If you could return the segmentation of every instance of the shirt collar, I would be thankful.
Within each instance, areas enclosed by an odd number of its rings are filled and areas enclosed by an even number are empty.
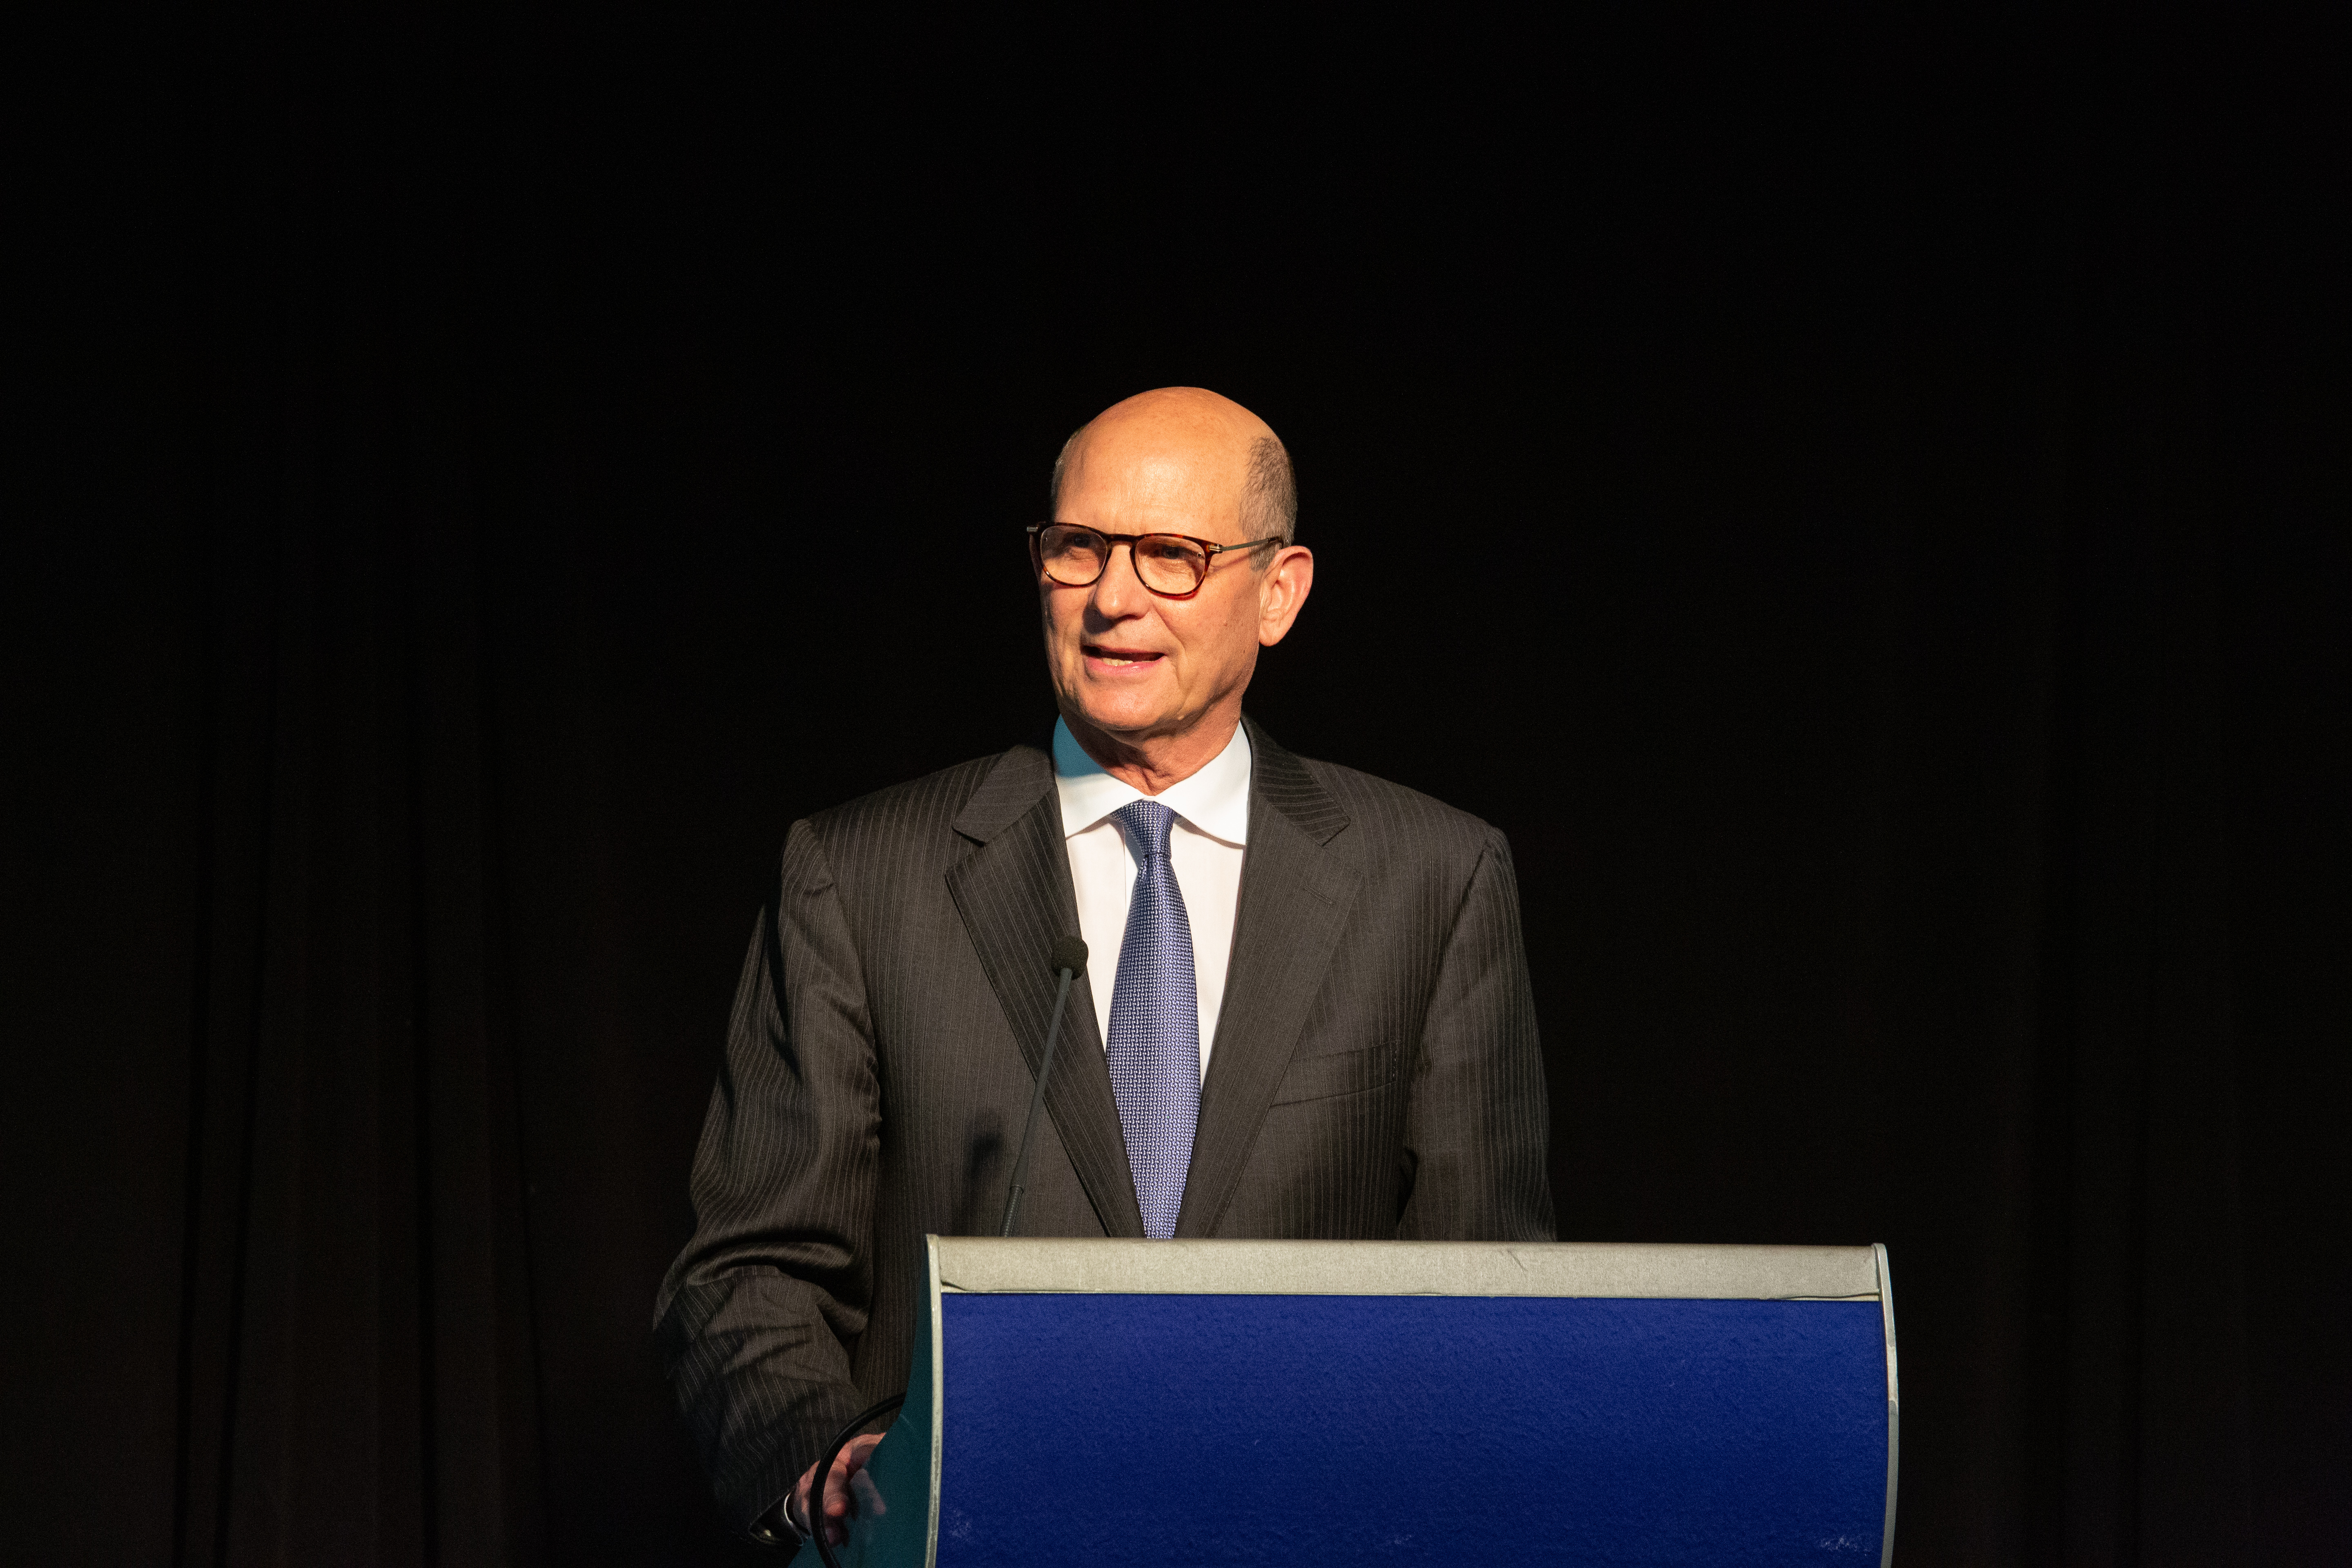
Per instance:
[[[1092,827],[1106,816],[1135,800],[1156,799],[1197,830],[1236,847],[1246,845],[1252,761],[1245,726],[1237,724],[1233,738],[1215,758],[1199,771],[1153,797],[1107,773],[1076,741],[1064,721],[1057,720],[1052,746],[1065,837]]]

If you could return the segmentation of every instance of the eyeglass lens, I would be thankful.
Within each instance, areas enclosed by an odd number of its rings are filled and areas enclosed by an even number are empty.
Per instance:
[[[1139,537],[1133,548],[1134,570],[1147,587],[1164,594],[1190,594],[1199,586],[1207,571],[1209,556],[1196,545],[1180,535],[1151,534]],[[1096,582],[1106,569],[1112,546],[1104,536],[1087,528],[1057,524],[1044,529],[1038,535],[1040,560],[1046,575],[1066,585],[1085,586]]]

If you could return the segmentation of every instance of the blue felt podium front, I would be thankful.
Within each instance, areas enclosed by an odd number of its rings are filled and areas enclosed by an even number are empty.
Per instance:
[[[887,1515],[860,1521],[844,1561],[961,1568],[992,1565],[1329,1563],[1855,1564],[1882,1563],[1892,1499],[1891,1316],[1883,1300],[1550,1294],[1269,1293],[1207,1289],[1180,1269],[1171,1280],[1192,1289],[937,1289],[907,1413],[877,1453],[875,1477]]]

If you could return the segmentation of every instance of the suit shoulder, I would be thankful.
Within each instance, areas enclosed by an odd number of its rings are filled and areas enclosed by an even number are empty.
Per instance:
[[[1410,787],[1341,764],[1299,757],[1298,763],[1349,816],[1350,826],[1384,849],[1402,850],[1418,847],[1426,851],[1465,854],[1475,858],[1491,846],[1507,848],[1503,834],[1485,820]]]
[[[812,815],[804,823],[831,856],[854,855],[871,847],[887,846],[902,850],[907,844],[948,834],[959,813],[1005,756],[1003,752],[961,763],[860,796]]]

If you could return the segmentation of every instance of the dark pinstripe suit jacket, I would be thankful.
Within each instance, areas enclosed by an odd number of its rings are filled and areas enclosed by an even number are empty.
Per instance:
[[[1046,961],[1055,937],[1079,930],[1049,756],[1026,746],[890,789],[793,826],[776,893],[755,929],[692,1179],[699,1226],[661,1289],[656,1332],[723,1507],[745,1525],[774,1503],[851,1414],[905,1384],[925,1234],[994,1234],[1057,984]],[[1206,1077],[1178,1237],[1551,1239],[1545,1089],[1508,846],[1495,828],[1409,789],[1286,752],[1254,725],[1249,833],[1226,994]],[[1047,1094],[1021,1228],[1033,1235],[1140,1237],[1143,1233],[1094,1008],[1083,987],[1074,988]]]

